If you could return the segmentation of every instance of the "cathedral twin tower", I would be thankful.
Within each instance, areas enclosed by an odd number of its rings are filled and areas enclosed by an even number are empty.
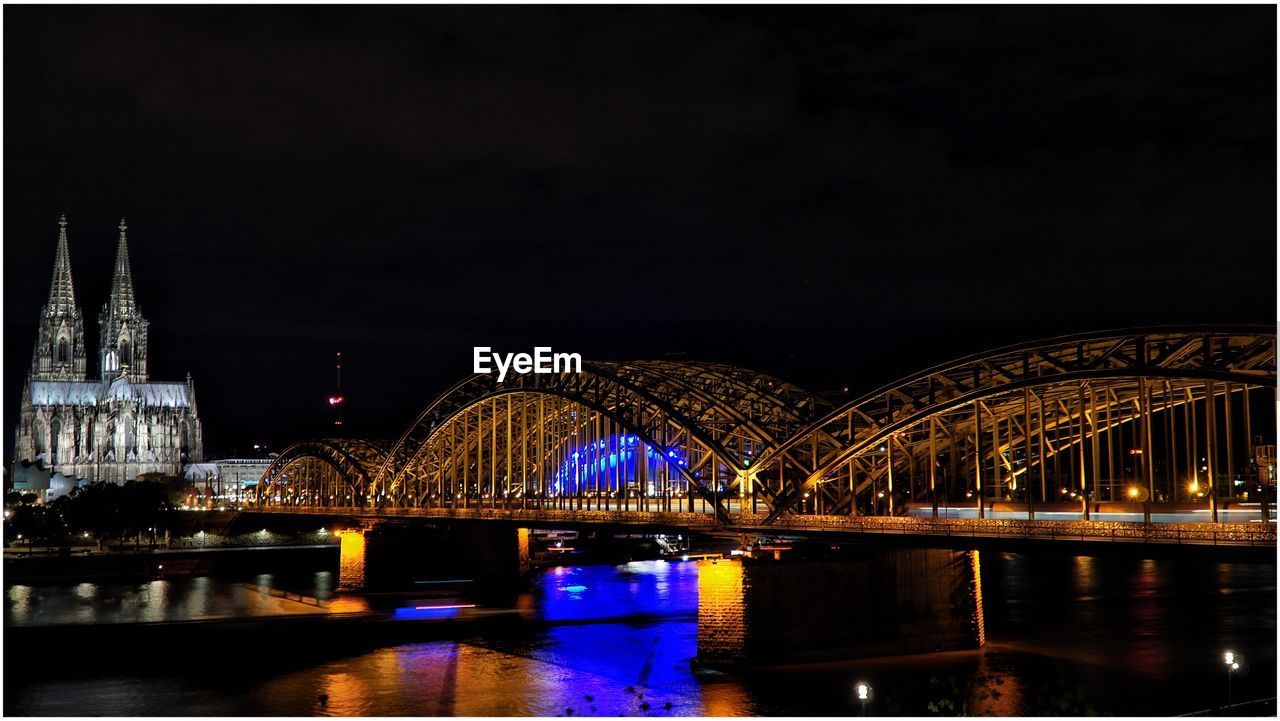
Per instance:
[[[75,301],[65,216],[60,221],[52,282],[47,303],[42,310],[30,373],[24,388],[16,442],[16,458],[74,479],[124,482],[144,474],[179,475],[185,463],[200,460],[202,435],[190,375],[185,383],[158,383],[147,380],[148,322],[142,316],[135,300],[124,221],[120,224],[114,275],[108,299],[99,317],[98,380],[88,380],[83,316]]]
[[[33,355],[31,379],[39,381],[86,381],[86,353],[82,313],[76,303],[67,238],[67,223],[64,216],[60,220],[53,278],[48,302],[42,312],[39,334]],[[147,321],[142,317],[136,305],[127,251],[126,224],[121,220],[114,276],[109,298],[99,317],[100,335],[99,357],[101,380],[114,380],[123,368],[130,381],[146,381]]]

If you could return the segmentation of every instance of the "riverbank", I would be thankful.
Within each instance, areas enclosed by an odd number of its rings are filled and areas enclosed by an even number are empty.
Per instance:
[[[270,573],[305,568],[337,570],[339,547],[328,543],[316,545],[149,549],[109,553],[34,555],[18,558],[6,553],[3,564],[6,584],[78,583],[87,581],[122,580],[139,581],[170,577],[249,573]]]

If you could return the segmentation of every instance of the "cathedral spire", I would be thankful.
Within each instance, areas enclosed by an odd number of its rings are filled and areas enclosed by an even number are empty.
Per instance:
[[[74,315],[76,307],[74,288],[68,246],[66,216],[62,215],[59,221],[59,230],[53,275],[47,307],[46,314],[52,316],[67,316]]]
[[[108,303],[110,310],[119,316],[129,316],[136,312],[136,305],[133,287],[131,269],[129,261],[126,233],[127,225],[122,217],[119,226],[119,234],[114,275]]]
[[[53,380],[83,381],[85,377],[85,360],[82,314],[76,303],[69,253],[66,218],[64,214],[59,221],[59,232],[53,274],[48,301],[42,312],[31,368],[32,380],[44,381]]]
[[[106,382],[124,375],[131,382],[145,382],[147,378],[147,323],[136,306],[126,235],[127,226],[123,218],[119,225],[119,236],[114,275],[109,297],[99,317],[100,339],[99,347],[101,378]]]

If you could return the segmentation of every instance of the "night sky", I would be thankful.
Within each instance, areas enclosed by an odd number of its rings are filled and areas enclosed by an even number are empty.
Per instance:
[[[289,441],[325,432],[334,351],[343,351],[350,433],[393,438],[435,394],[470,371],[473,344],[515,352],[546,344],[590,359],[671,357],[741,363],[822,391],[846,384],[861,391],[949,358],[1020,340],[1135,324],[1276,321],[1276,7],[1145,7],[816,8],[574,7],[6,7],[4,11],[4,457],[11,456],[20,391],[50,281],[59,213],[67,213],[77,295],[85,315],[90,367],[96,370],[99,311],[108,293],[118,219],[127,216],[137,299],[149,321],[152,380],[195,379],[208,457],[244,451],[253,440]]]

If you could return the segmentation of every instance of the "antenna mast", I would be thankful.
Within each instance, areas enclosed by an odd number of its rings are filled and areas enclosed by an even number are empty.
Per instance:
[[[334,420],[333,425],[340,428],[344,424],[343,417],[343,407],[345,399],[342,393],[341,384],[341,369],[342,365],[341,352],[337,352],[336,357],[336,384],[334,393],[329,398],[329,404],[334,412]]]

